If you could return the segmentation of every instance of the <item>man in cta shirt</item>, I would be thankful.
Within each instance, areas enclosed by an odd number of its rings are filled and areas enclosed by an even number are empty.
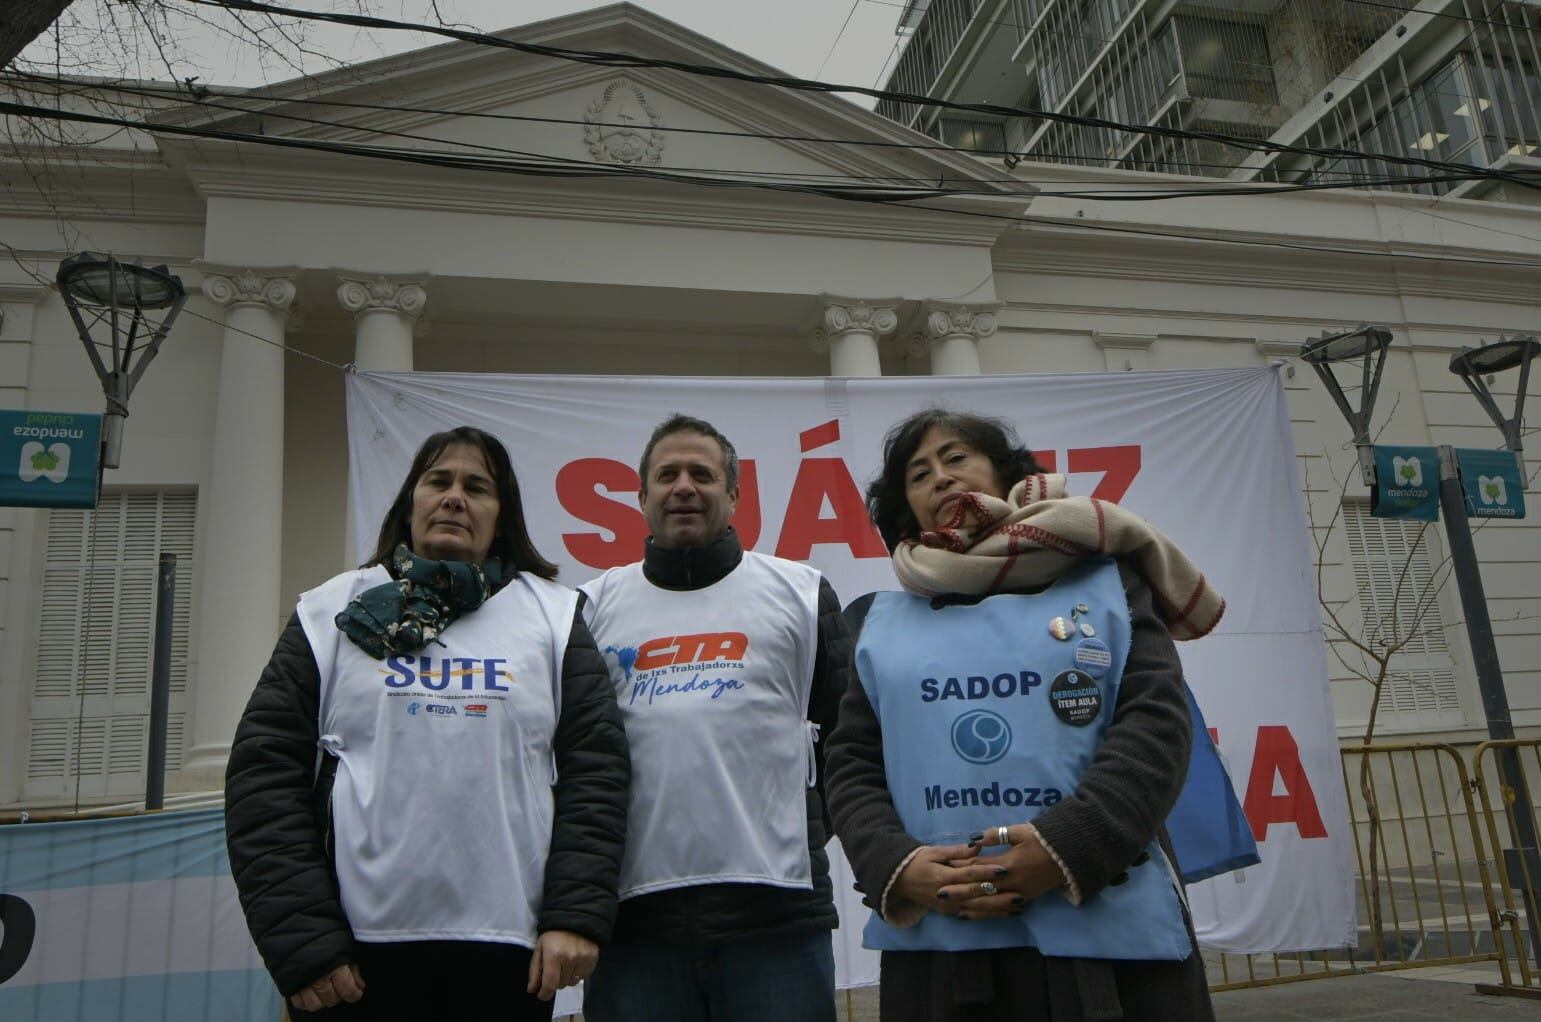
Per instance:
[[[831,831],[823,800],[822,739],[832,728],[849,673],[850,640],[836,594],[819,572],[807,565],[744,550],[731,523],[739,496],[737,452],[725,436],[702,419],[676,414],[657,427],[641,456],[639,500],[651,533],[638,563],[610,570],[582,587],[585,615],[609,664],[631,747],[633,782],[616,933],[587,984],[584,1015],[593,1022],[766,1022],[835,1020],[831,929],[838,924],[824,846]]]

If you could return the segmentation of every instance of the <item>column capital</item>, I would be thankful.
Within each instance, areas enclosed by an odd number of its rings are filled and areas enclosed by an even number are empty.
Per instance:
[[[193,263],[204,275],[202,291],[211,301],[228,308],[240,306],[262,306],[280,314],[286,313],[297,293],[296,279],[300,271],[298,267],[237,267],[207,263],[200,260]]]
[[[903,298],[884,298],[868,299],[823,293],[820,298],[823,307],[819,326],[815,329],[812,342],[815,351],[822,353],[829,351],[832,340],[848,333],[857,332],[868,335],[874,340],[893,332],[898,326],[897,306]]]
[[[357,316],[374,311],[390,311],[414,320],[423,313],[427,299],[426,286],[431,278],[429,274],[400,275],[366,274],[337,270],[339,285],[337,291],[338,301],[347,310]]]
[[[930,299],[924,306],[925,317],[923,335],[927,341],[937,341],[956,336],[967,337],[976,341],[994,334],[997,328],[997,314],[1005,303],[1000,301],[984,303],[960,303]]]

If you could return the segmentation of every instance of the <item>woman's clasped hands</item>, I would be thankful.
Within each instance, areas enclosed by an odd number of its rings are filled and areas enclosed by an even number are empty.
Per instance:
[[[1046,892],[1065,886],[1065,877],[1030,825],[992,827],[971,835],[968,845],[926,846],[918,850],[896,879],[893,893],[917,905],[965,920],[1008,917],[1021,914],[1029,903]],[[994,846],[1006,847],[1003,853],[984,854],[983,849]]]

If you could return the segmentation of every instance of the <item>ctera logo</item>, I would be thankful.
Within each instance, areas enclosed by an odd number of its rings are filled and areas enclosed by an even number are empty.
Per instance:
[[[1478,480],[1479,493],[1483,504],[1488,506],[1495,505],[1504,506],[1508,504],[1507,497],[1506,482],[1504,476],[1491,477],[1479,475]]]
[[[456,708],[452,705],[436,703],[430,703],[425,708],[425,712],[433,715],[444,716],[457,715]]]
[[[1393,456],[1393,473],[1395,477],[1395,486],[1402,488],[1423,486],[1423,476],[1420,457],[1415,456],[1404,458],[1400,456]]]
[[[973,710],[957,717],[951,726],[951,739],[954,750],[961,758],[970,763],[981,765],[995,762],[1004,756],[1011,746],[1012,732],[1009,724],[1002,716],[987,710]]]

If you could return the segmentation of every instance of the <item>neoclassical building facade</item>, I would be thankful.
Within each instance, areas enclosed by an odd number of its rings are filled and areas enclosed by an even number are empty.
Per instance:
[[[733,376],[937,376],[938,401],[954,373],[1122,372],[1283,362],[1305,489],[1323,551],[1324,598],[1354,622],[1385,613],[1387,562],[1410,555],[1437,582],[1443,544],[1367,514],[1341,417],[1293,356],[1324,329],[1385,322],[1396,336],[1381,399],[1399,442],[1498,446],[1498,435],[1444,364],[1459,347],[1541,327],[1541,211],[1509,205],[1368,192],[1125,200],[1189,183],[1147,174],[974,159],[838,98],[650,68],[617,70],[456,42],[249,94],[217,92],[190,104],[146,85],[131,97],[139,118],[199,133],[133,130],[0,158],[0,241],[0,408],[99,411],[102,396],[51,277],[60,259],[83,248],[170,266],[193,296],[131,402],[120,467],[107,473],[96,512],[0,509],[0,810],[128,803],[143,789],[154,562],[160,549],[181,559],[173,657],[171,791],[217,789],[234,724],[296,595],[348,565],[346,372],[427,371]],[[1400,663],[1382,731],[1476,741],[1484,727],[1454,586],[1439,591],[1426,639]],[[1541,728],[1541,534],[1524,522],[1483,530],[1478,539],[1516,723]],[[518,30],[520,40],[773,73],[773,69],[624,3]],[[1369,709],[1365,688],[1346,671],[1333,682],[1341,735],[1356,735]],[[816,193],[829,185],[869,188],[866,202]]]

